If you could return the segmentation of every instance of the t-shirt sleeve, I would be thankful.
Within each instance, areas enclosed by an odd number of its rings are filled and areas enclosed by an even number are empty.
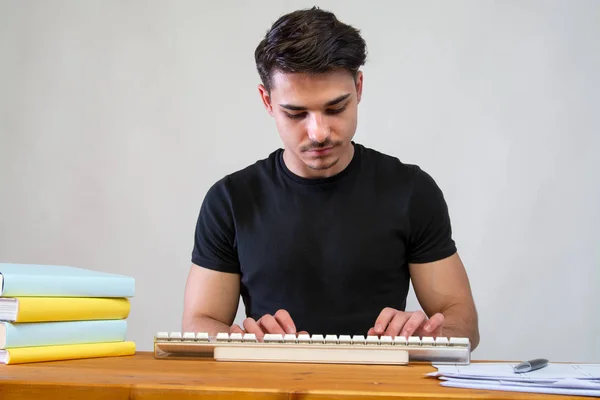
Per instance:
[[[410,227],[408,243],[408,262],[413,263],[424,263],[436,261],[448,257],[457,251],[452,235],[451,221],[446,201],[440,188],[431,176],[421,169],[417,168],[411,197],[409,205],[409,215]]]
[[[213,185],[208,191],[202,203],[195,230],[193,251],[191,260],[195,264],[202,267],[223,272],[240,273],[239,261],[237,253],[235,226],[233,217],[231,197],[227,187],[227,178],[225,177]]]

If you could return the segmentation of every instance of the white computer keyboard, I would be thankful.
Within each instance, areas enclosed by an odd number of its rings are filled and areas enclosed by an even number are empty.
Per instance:
[[[277,362],[377,364],[407,364],[412,361],[423,361],[435,363],[469,364],[471,351],[469,338],[423,337],[340,335],[293,335],[267,334],[259,341],[254,334],[236,334],[220,333],[215,336],[210,336],[206,333],[178,332],[158,332],[154,338],[154,354],[157,359],[176,358],[206,358],[222,361]]]

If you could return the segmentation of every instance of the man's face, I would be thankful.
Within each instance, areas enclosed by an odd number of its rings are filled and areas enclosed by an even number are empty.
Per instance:
[[[264,103],[268,111],[274,118],[285,149],[284,158],[289,169],[302,177],[325,177],[337,174],[347,166],[353,155],[353,148],[351,141],[357,128],[357,108],[362,93],[362,73],[358,74],[356,81],[350,73],[341,70],[328,73],[310,75],[275,72],[273,76],[270,95],[261,84],[259,88]]]

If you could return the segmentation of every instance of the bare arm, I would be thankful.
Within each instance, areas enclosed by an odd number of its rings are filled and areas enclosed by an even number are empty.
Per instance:
[[[425,313],[430,317],[437,313],[441,313],[444,318],[442,331],[444,336],[466,337],[470,338],[472,350],[478,345],[480,340],[477,313],[472,294],[469,281],[463,263],[457,253],[447,258],[432,263],[416,264],[409,264],[411,277],[416,296]]]
[[[184,296],[184,307],[182,328],[184,332],[206,332],[210,335],[215,335],[219,332],[229,332],[237,311],[240,293],[240,275],[220,272],[200,267],[192,264],[187,279]]]

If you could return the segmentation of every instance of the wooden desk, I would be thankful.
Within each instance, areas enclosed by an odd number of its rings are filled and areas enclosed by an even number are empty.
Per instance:
[[[55,399],[85,400],[108,399],[112,400],[199,399],[210,398],[231,399],[352,399],[375,398],[379,400],[398,399],[531,399],[542,400],[583,399],[578,397],[495,391],[486,391],[441,387],[438,380],[423,375],[435,369],[429,365],[392,366],[254,363],[236,363],[195,360],[155,360],[151,352],[140,352],[133,356],[90,359],[14,365],[0,365],[0,400]]]

